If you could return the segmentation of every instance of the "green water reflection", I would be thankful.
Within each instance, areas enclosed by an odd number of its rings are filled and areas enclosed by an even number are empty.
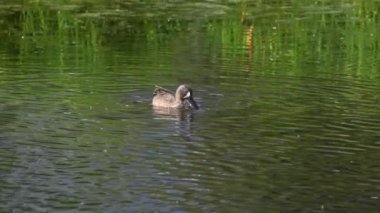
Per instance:
[[[231,211],[278,212],[351,211],[376,212],[379,208],[380,182],[379,154],[380,127],[378,123],[380,112],[379,2],[362,0],[326,1],[145,1],[4,1],[0,0],[0,62],[0,190],[1,210],[19,212],[50,212],[60,210],[105,211],[115,212],[126,211],[190,211]],[[152,89],[157,84],[174,88],[183,82],[192,84],[201,109],[197,112],[167,113],[153,111],[149,105]]]

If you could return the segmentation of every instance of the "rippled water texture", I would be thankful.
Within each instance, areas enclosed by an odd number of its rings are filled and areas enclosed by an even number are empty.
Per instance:
[[[9,3],[0,0],[0,37],[0,190],[0,211],[9,212],[98,212],[377,212],[380,208],[380,154],[380,132],[379,3],[375,1],[288,1],[233,1],[213,2],[173,1],[156,3],[140,3],[132,1],[89,2],[73,1],[26,1]],[[191,84],[200,110],[195,111],[160,109],[153,109],[150,105],[154,85],[159,85],[174,90],[181,83]]]

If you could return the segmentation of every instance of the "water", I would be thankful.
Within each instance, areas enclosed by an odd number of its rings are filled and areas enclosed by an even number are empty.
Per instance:
[[[380,144],[379,108],[380,100],[378,46],[379,40],[378,19],[370,13],[378,8],[373,1],[315,6],[269,3],[265,4],[202,3],[151,5],[123,2],[118,4],[120,10],[100,3],[88,6],[88,12],[83,14],[79,8],[84,5],[65,5],[66,9],[57,13],[56,6],[42,4],[11,5],[12,10],[3,10],[7,21],[2,23],[4,41],[0,46],[0,191],[0,210],[8,212],[99,211],[104,212],[233,212],[237,211],[258,212],[348,212],[375,212],[379,209],[380,183],[379,152]],[[201,109],[193,112],[155,110],[149,105],[155,84],[175,90],[180,83],[190,83]],[[357,10],[361,5],[367,9],[367,18],[362,18]],[[155,14],[146,8],[157,7]],[[127,4],[131,11],[123,14]]]

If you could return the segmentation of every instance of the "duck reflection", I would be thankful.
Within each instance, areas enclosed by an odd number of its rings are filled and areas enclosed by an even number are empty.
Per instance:
[[[187,140],[191,140],[193,135],[192,132],[192,124],[194,120],[194,111],[190,110],[174,108],[153,107],[153,114],[155,119],[165,120],[169,120],[174,121],[174,132],[176,133]]]
[[[173,108],[153,107],[153,113],[156,119],[163,119],[170,120],[181,121],[192,122],[193,120],[193,112],[190,110]]]

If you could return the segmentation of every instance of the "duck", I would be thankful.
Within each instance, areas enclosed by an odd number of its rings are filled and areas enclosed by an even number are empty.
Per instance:
[[[156,87],[153,93],[152,106],[155,107],[171,108],[180,109],[199,109],[198,105],[195,101],[193,97],[193,92],[191,86],[184,84],[178,86],[175,93],[169,90],[162,87],[156,85]]]

